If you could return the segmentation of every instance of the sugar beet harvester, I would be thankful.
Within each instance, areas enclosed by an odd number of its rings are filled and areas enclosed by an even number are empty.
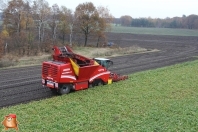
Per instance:
[[[47,61],[43,62],[42,67],[42,84],[52,90],[52,92],[56,92],[62,95],[63,94],[67,94],[72,90],[80,90],[85,89],[96,86],[108,84],[122,80],[124,80],[128,78],[128,76],[121,76],[115,73],[110,72],[107,68],[113,64],[111,60],[103,58],[96,58],[90,59],[78,54],[74,53],[68,46],[63,47],[59,47],[55,46],[53,48],[54,51],[53,56],[53,60],[51,61]]]

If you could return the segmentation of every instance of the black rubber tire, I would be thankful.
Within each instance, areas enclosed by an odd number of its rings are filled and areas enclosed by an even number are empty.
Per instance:
[[[93,88],[95,86],[91,83],[90,82],[88,87],[90,88]]]
[[[91,84],[92,84],[92,88],[93,87],[97,86],[97,83],[95,79]]]
[[[51,88],[51,92],[54,94],[57,94],[57,89],[53,88]]]
[[[107,85],[108,83],[109,82],[104,82],[103,85]]]
[[[103,85],[103,81],[102,80],[98,80],[97,85],[98,86],[99,86]]]
[[[67,84],[62,85],[59,89],[58,92],[60,95],[61,95],[70,93],[71,89],[71,85]]]

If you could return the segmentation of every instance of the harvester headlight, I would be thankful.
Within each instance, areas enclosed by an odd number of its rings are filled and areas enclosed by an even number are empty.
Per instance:
[[[45,79],[42,79],[42,83],[45,84]]]

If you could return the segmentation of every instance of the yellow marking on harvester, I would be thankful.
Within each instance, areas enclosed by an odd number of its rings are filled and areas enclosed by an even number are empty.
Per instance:
[[[71,58],[70,61],[74,70],[75,73],[78,77],[79,73],[79,67]]]
[[[94,61],[94,65],[100,65],[95,61]]]
[[[112,84],[112,79],[108,79],[108,84]]]

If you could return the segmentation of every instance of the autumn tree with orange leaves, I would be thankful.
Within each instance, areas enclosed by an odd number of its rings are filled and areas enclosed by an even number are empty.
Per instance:
[[[113,21],[113,17],[109,12],[108,8],[102,7],[104,6],[99,6],[97,9],[99,16],[98,26],[96,28],[96,32],[98,40],[97,38],[97,45],[95,46],[99,47],[99,43],[101,38],[106,39],[105,31],[110,31],[111,29],[111,22]]]
[[[32,2],[23,0],[0,0],[0,9],[3,13],[3,22],[1,30],[1,46],[4,46],[1,52],[8,53],[12,53],[18,55],[35,55],[39,52],[47,52],[46,47],[49,47],[53,45],[67,44],[78,43],[83,34],[84,46],[88,45],[87,44],[88,38],[94,39],[95,42],[97,42],[97,46],[105,40],[106,36],[105,32],[110,28],[110,24],[112,20],[112,17],[107,8],[101,6],[96,8],[93,3],[89,2],[84,3],[77,6],[74,14],[71,10],[64,6],[59,6],[55,3],[51,8],[46,0],[33,0]]]
[[[123,16],[121,16],[120,19],[122,27],[123,26],[131,26],[132,18],[131,16],[127,15]]]
[[[111,17],[111,15],[109,15],[109,12],[107,8],[101,7],[100,7],[97,9],[92,2],[87,2],[85,3],[80,4],[76,7],[75,14],[74,12],[75,16],[76,22],[75,20],[76,28],[77,26],[80,30],[83,35],[84,33],[85,39],[84,46],[88,45],[87,44],[88,38],[90,34],[99,34],[97,35],[102,36],[102,34],[106,29],[107,27],[108,17]]]

